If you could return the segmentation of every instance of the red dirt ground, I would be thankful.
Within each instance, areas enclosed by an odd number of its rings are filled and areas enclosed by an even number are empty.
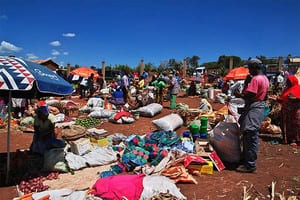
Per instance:
[[[230,170],[225,170],[221,172],[214,171],[214,175],[203,175],[194,178],[198,181],[198,185],[192,184],[176,184],[188,199],[209,199],[213,200],[218,199],[242,199],[243,186],[246,186],[249,191],[251,198],[258,197],[258,199],[268,199],[269,191],[268,187],[274,180],[276,183],[275,191],[282,194],[284,191],[285,196],[294,195],[300,195],[300,148],[289,145],[273,145],[268,141],[260,140],[260,144],[258,156],[257,173],[253,174],[243,174]],[[155,130],[155,128],[151,121],[166,115],[171,112],[165,107],[160,114],[153,118],[141,118],[132,124],[126,125],[112,124],[108,122],[104,122],[100,127],[107,130],[110,134],[117,133],[121,133],[128,135],[132,133],[143,134]],[[11,152],[15,152],[18,149],[24,149],[29,148],[32,138],[32,134],[16,133],[12,133],[11,138]],[[0,200],[11,199],[17,195],[16,191],[14,186],[0,188]],[[192,108],[199,107],[200,98],[190,98],[178,98],[177,102],[187,103]],[[0,152],[6,152],[6,131],[0,132]],[[182,127],[176,131],[179,135],[188,128]],[[219,108],[223,105],[213,104],[214,110]],[[163,106],[168,107],[167,103]]]

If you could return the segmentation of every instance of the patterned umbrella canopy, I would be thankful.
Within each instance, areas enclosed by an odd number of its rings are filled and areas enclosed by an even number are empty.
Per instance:
[[[53,72],[49,69],[41,65],[23,60],[19,58],[13,57],[8,57],[0,56],[0,96],[5,97],[9,96],[9,102],[11,102],[11,97],[30,98],[46,96],[55,96],[70,95],[75,89],[66,81],[58,75]],[[10,163],[10,129],[11,107],[11,103],[8,103],[8,113],[7,154],[7,165],[6,182],[7,184],[9,179]]]
[[[36,97],[47,96],[68,95],[72,93],[74,89],[70,84],[61,77],[47,68],[41,65],[31,62],[22,60],[22,59],[14,57],[6,57],[0,56],[0,94],[3,95],[8,94],[8,91],[11,91],[13,97]]]

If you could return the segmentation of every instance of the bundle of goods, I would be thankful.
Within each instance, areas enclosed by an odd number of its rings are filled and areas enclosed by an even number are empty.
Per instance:
[[[86,134],[86,129],[83,127],[79,125],[71,125],[73,126],[62,129],[62,138],[66,140],[75,140],[79,138],[84,137]]]
[[[87,117],[89,118],[77,118],[76,121],[76,125],[78,125],[82,126],[87,129],[93,127],[94,127],[102,123],[101,120],[93,118]]]
[[[174,129],[178,128],[183,125],[183,121],[181,117],[177,114],[171,114],[156,120],[153,120],[152,123],[154,123],[160,130],[171,131],[176,130]]]
[[[151,103],[153,104],[150,104],[146,106],[139,108],[138,111],[139,111],[141,116],[150,117],[152,117],[156,115],[161,112],[161,111],[163,107],[162,105],[155,103]]]
[[[122,112],[119,112],[115,114],[109,118],[109,121],[113,123],[122,124],[126,123],[129,124],[134,122],[135,120],[132,114],[128,112],[124,111],[120,111]]]
[[[282,132],[280,127],[273,124],[271,124],[271,120],[272,122],[271,118],[267,117],[265,120],[265,121],[262,122],[261,130],[263,133],[272,134],[281,134]]]
[[[103,129],[92,128],[87,130],[87,135],[98,140],[101,139],[102,139],[108,136],[108,132],[107,131]]]

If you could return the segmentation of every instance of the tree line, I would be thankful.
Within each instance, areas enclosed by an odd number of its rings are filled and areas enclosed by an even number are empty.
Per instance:
[[[230,58],[234,59],[233,60],[233,68],[239,67],[247,64],[247,60],[243,60],[241,57],[234,55],[229,56],[225,55],[219,56],[217,61],[205,62],[199,65],[200,57],[195,55],[185,58],[186,62],[187,73],[191,75],[198,66],[204,66],[208,69],[215,69],[216,72],[221,75],[225,75],[228,71],[230,66]],[[171,58],[167,60],[161,61],[159,65],[157,66],[151,62],[145,63],[144,70],[148,72],[157,72],[159,73],[165,70],[170,69],[177,71],[182,72],[184,63],[183,64],[183,60],[178,60]],[[112,66],[106,66],[106,70],[117,70],[125,72],[129,74],[130,73],[139,72],[140,65],[134,66],[130,66],[126,64],[119,64]],[[277,63],[277,58],[270,59],[262,55],[260,55],[255,57],[259,59],[265,64],[272,64]],[[75,69],[79,67],[79,65],[71,66],[71,70]],[[97,70],[95,66],[90,66],[91,69]],[[287,58],[291,57],[291,54],[288,54]]]

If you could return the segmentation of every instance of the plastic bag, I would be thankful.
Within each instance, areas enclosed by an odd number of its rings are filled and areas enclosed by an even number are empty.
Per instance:
[[[163,106],[159,104],[155,103],[151,103],[153,104],[150,104],[146,106],[139,108],[138,111],[139,111],[141,116],[150,117],[152,117],[159,113],[160,113],[163,108]]]
[[[245,101],[241,98],[234,98],[236,99],[231,99],[228,105],[228,109],[229,111],[233,116],[238,123],[238,120],[240,116],[239,112],[238,114],[238,109],[241,108],[243,108],[245,105]]]
[[[38,200],[48,195],[50,195],[50,198],[48,199],[54,200],[63,199],[63,197],[70,195],[71,195],[72,191],[71,189],[61,189],[57,190],[50,190],[42,192],[37,193],[33,193],[32,196],[32,197],[34,200]]]
[[[175,196],[179,199],[182,200],[187,199],[180,191],[174,183],[173,181],[166,177],[162,176],[145,176],[143,180],[143,186],[144,188],[140,198],[140,200],[147,200],[151,198],[153,196],[160,193],[167,193],[167,192]]]
[[[99,118],[108,118],[115,114],[116,112],[117,111],[103,109],[103,110],[94,111],[89,114],[88,117]]]
[[[210,112],[214,111],[212,109],[212,108],[211,104],[205,99],[201,99],[200,105],[199,108],[201,111]]]
[[[88,106],[84,106],[80,108],[79,111],[82,112],[87,113],[91,112],[91,110],[92,108]]]
[[[23,119],[22,119],[20,123],[22,126],[32,124],[34,124],[34,118],[32,117],[27,117]]]
[[[85,159],[78,155],[74,154],[71,152],[67,152],[66,156],[65,158],[67,162],[70,169],[74,170],[78,170],[82,168],[86,167],[86,163]]]
[[[213,136],[210,140],[210,142],[216,151],[221,160],[225,162],[232,163],[236,163],[240,161],[240,152],[241,154],[240,145],[240,136],[239,138],[240,131],[237,123],[233,123],[219,122],[213,130]]]
[[[83,157],[86,161],[86,163],[90,166],[96,166],[103,165],[111,163],[115,161],[117,161],[117,156],[115,152],[110,148],[104,147],[97,147],[97,148],[90,152],[84,155]]]
[[[64,148],[53,148],[55,149],[51,149],[44,154],[44,163],[43,170],[48,171],[55,171],[68,172],[67,166],[65,162],[65,157]]]
[[[61,113],[56,115],[55,116],[55,122],[54,120],[55,123],[59,122],[63,122],[65,118],[65,115]]]
[[[92,107],[104,107],[104,100],[100,98],[96,98],[92,97],[94,98],[89,98],[89,99],[86,105]]]
[[[170,130],[172,131],[179,127],[183,125],[183,121],[181,117],[177,114],[173,114],[173,113],[171,114],[156,120],[153,120],[152,123],[154,123],[160,130],[164,130],[166,131]]]

